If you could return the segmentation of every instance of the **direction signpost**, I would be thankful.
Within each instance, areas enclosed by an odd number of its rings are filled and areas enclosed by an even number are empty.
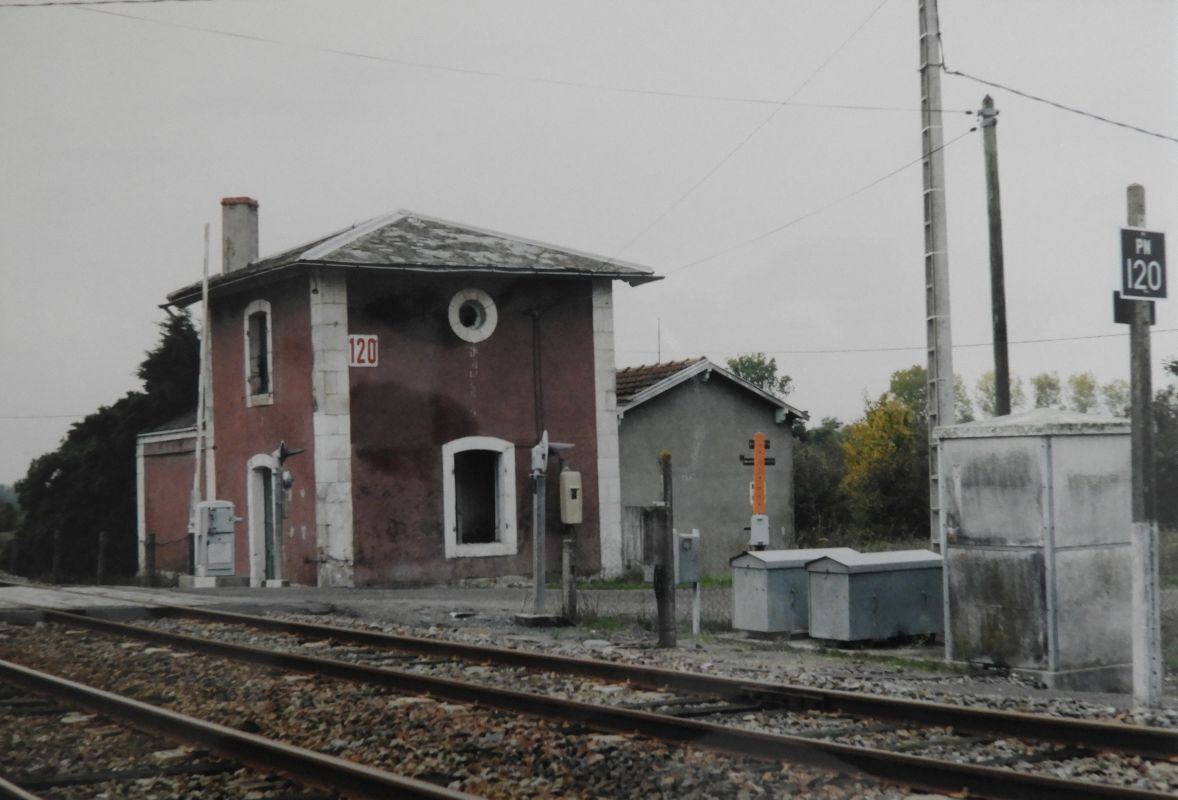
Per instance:
[[[1153,316],[1152,300],[1166,298],[1166,280],[1164,234],[1145,230],[1145,189],[1137,183],[1128,187],[1128,228],[1121,229],[1121,292],[1114,299],[1114,320],[1130,324],[1132,519],[1132,635],[1134,704],[1141,708],[1156,708],[1162,705],[1162,672],[1159,607],[1158,539],[1154,500],[1154,479],[1151,427],[1152,391],[1149,330]]]

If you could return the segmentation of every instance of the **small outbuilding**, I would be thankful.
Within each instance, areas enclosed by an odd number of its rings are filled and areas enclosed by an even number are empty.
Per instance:
[[[623,559],[627,569],[637,569],[646,561],[642,509],[661,498],[661,477],[658,455],[664,449],[672,454],[674,524],[678,530],[700,530],[701,568],[705,575],[727,575],[730,558],[747,548],[752,470],[740,458],[751,454],[748,444],[758,431],[767,435],[772,463],[766,467],[766,510],[770,524],[770,548],[782,548],[793,540],[793,445],[790,426],[795,419],[808,419],[808,414],[703,357],[694,359],[619,369],[616,376],[623,524]]]

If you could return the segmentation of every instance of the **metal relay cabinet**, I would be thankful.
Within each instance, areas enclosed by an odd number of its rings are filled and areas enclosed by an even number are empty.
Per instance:
[[[941,467],[941,544],[945,557],[946,657],[950,662],[995,664],[1029,673],[1052,688],[1126,692],[1131,686],[1131,496],[1129,424],[1127,420],[1042,409],[935,430]]]
[[[809,590],[806,565],[810,562],[828,555],[849,554],[856,553],[852,548],[812,548],[806,549],[749,551],[730,559],[733,581],[733,601],[732,624],[734,629],[760,633],[803,633],[809,628]]]
[[[807,565],[810,598],[809,615],[809,631],[812,638],[840,641],[887,640],[898,636],[941,634],[943,629],[942,558],[928,550],[908,550],[887,552],[838,554],[815,560]]]

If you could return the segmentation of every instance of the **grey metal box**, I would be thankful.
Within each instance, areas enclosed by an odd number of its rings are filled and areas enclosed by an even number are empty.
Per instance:
[[[689,533],[674,532],[675,549],[674,554],[674,576],[676,584],[695,583],[700,582],[700,533],[696,528]]]
[[[733,581],[733,602],[732,623],[734,629],[763,633],[805,632],[809,625],[809,590],[806,564],[827,555],[852,554],[856,552],[849,548],[812,548],[806,549],[749,551],[730,559]]]
[[[946,657],[950,662],[996,664],[1028,673],[1052,688],[1118,692],[1131,689],[1131,604],[1132,570],[1130,437],[1128,421],[1055,410],[1039,410],[936,429],[942,475],[940,534],[945,561]]]
[[[810,599],[809,614],[809,633],[812,638],[840,641],[885,640],[903,635],[941,634],[943,629],[942,580],[942,558],[927,549],[872,553],[856,553],[828,556],[809,563],[807,567]]]

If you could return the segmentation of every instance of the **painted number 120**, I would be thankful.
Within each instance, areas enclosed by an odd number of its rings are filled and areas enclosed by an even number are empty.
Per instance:
[[[364,335],[350,334],[349,339],[349,365],[353,367],[374,367],[378,365],[379,355],[379,346],[378,337],[374,335]]]
[[[1146,261],[1142,259],[1125,258],[1125,265],[1124,286],[1133,292],[1154,293],[1158,292],[1163,288],[1164,274],[1161,264],[1157,260]]]

